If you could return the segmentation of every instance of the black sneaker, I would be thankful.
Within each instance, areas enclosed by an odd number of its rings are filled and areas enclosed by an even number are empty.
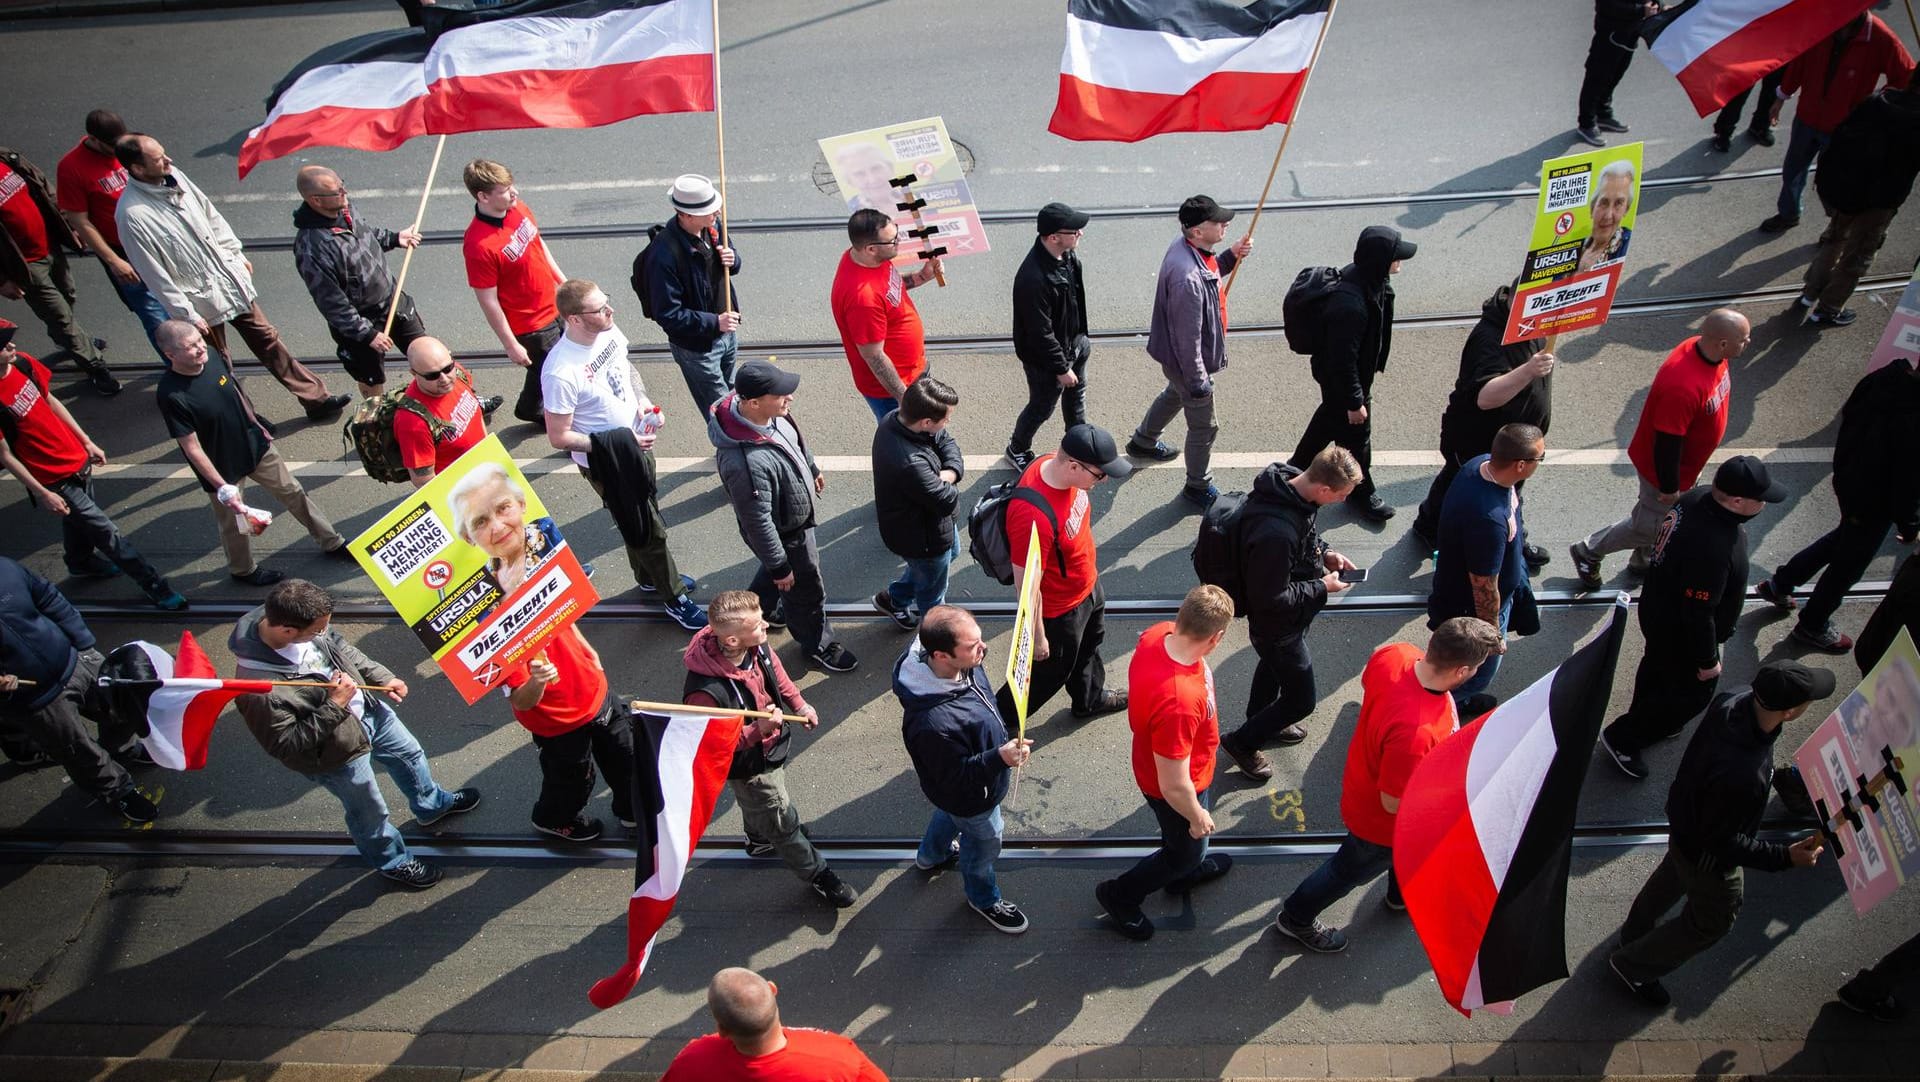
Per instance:
[[[810,889],[824,900],[838,909],[846,909],[857,903],[858,895],[854,888],[842,881],[831,868],[822,868],[809,882]]]
[[[533,823],[535,830],[568,842],[580,843],[589,842],[600,838],[604,830],[599,819],[582,815],[576,817],[570,822],[558,827],[548,827],[537,823]]]
[[[1784,232],[1797,226],[1800,222],[1799,217],[1776,214],[1764,220],[1758,227],[1761,232],[1769,234],[1775,234]]]
[[[786,631],[788,626],[783,604],[776,604],[775,608],[770,612],[763,614],[770,631]]]
[[[852,671],[858,667],[858,659],[840,643],[833,642],[824,645],[815,651],[807,655],[808,660],[818,667],[834,672],[843,673]]]
[[[1121,935],[1136,942],[1142,942],[1152,938],[1155,928],[1151,921],[1139,907],[1120,905],[1115,896],[1118,885],[1116,880],[1105,880],[1095,886],[1096,899],[1109,918],[1112,927]]]
[[[1657,1008],[1665,1008],[1671,1004],[1671,996],[1659,980],[1635,981],[1626,976],[1620,969],[1614,956],[1609,956],[1608,963],[1609,969],[1624,987],[1633,995],[1644,1003]]]
[[[1109,689],[1101,692],[1096,701],[1083,707],[1073,707],[1071,713],[1074,718],[1085,720],[1126,710],[1128,706],[1128,697],[1126,692],[1119,692]]]
[[[1727,135],[1716,133],[1710,139],[1710,149],[1716,152],[1726,153],[1731,151],[1731,138]]]
[[[467,787],[452,792],[452,801],[437,813],[425,818],[416,818],[416,822],[423,827],[431,826],[452,815],[470,812],[480,803],[480,793],[477,788]]]
[[[305,412],[308,419],[316,423],[323,423],[337,419],[348,405],[353,403],[353,395],[340,394],[327,397],[317,405],[307,407]]]
[[[1770,147],[1776,145],[1777,140],[1772,131],[1765,127],[1759,126],[1752,126],[1747,129],[1747,136],[1760,145]]]
[[[777,848],[772,844],[748,838],[744,840],[743,847],[744,851],[748,857],[759,859],[778,857]]]
[[[1163,888],[1165,892],[1171,895],[1182,895],[1190,893],[1195,888],[1223,877],[1229,872],[1233,864],[1233,858],[1228,853],[1209,853],[1194,870],[1185,877],[1170,884]]]
[[[1348,948],[1349,941],[1343,930],[1323,924],[1317,918],[1305,923],[1295,923],[1283,910],[1275,917],[1274,928],[1278,933],[1293,939],[1312,951],[1319,953],[1339,953]]]
[[[1383,899],[1383,907],[1390,912],[1397,913],[1404,913],[1407,908],[1403,897],[1396,894],[1391,889]]]
[[[263,567],[257,567],[254,571],[246,575],[230,575],[234,580],[247,585],[256,586],[271,586],[283,580],[285,576],[283,572]]]
[[[1522,552],[1523,558],[1530,572],[1537,573],[1551,561],[1550,555],[1543,547],[1528,541],[1523,547]]]
[[[1600,558],[1591,554],[1582,540],[1570,546],[1569,551],[1576,577],[1583,588],[1589,590],[1599,590],[1603,585]]]
[[[1597,118],[1595,125],[1601,132],[1625,134],[1629,132],[1630,128],[1616,117],[1610,115]]]
[[[873,596],[873,607],[880,613],[887,616],[902,630],[911,631],[917,628],[918,621],[911,611],[894,603],[885,589]]]
[[[1821,326],[1844,327],[1856,322],[1858,317],[1856,311],[1849,309],[1843,309],[1837,312],[1823,312],[1817,309],[1808,316],[1806,323],[1810,325]]]
[[[1376,493],[1368,496],[1366,500],[1350,505],[1363,517],[1377,523],[1384,523],[1396,516],[1396,510]]]
[[[1012,903],[1003,898],[989,907],[984,909],[969,902],[969,907],[986,919],[990,925],[998,931],[1013,935],[1024,933],[1029,928],[1029,922],[1022,912]]]
[[[1204,511],[1208,508],[1218,499],[1220,492],[1215,485],[1209,483],[1202,487],[1183,486],[1179,493],[1180,497]]]
[[[410,858],[401,864],[381,870],[380,874],[388,879],[412,890],[424,890],[433,886],[441,880],[443,873],[415,858]]]
[[[109,803],[121,816],[131,823],[144,824],[153,822],[157,816],[157,805],[137,788],[129,787],[126,791],[110,799]]]
[[[495,413],[504,403],[503,396],[495,395],[481,399],[481,409],[484,417],[490,421]]]
[[[68,574],[73,577],[103,579],[120,576],[124,573],[119,566],[99,553],[89,553],[86,559],[77,564],[69,562],[66,566]]]
[[[1162,441],[1156,440],[1152,445],[1144,445],[1130,438],[1125,447],[1125,454],[1129,456],[1163,462],[1170,461],[1178,457],[1180,452]]]
[[[1016,450],[1009,444],[1004,451],[1005,458],[1018,470],[1023,471],[1030,466],[1037,456],[1032,450]]]
[[[87,368],[88,383],[92,390],[104,397],[111,397],[118,394],[122,388],[121,382],[114,376],[106,365],[102,363]]]
[[[1599,743],[1609,758],[1620,771],[1636,781],[1643,780],[1648,776],[1648,770],[1640,754],[1636,751],[1623,752],[1616,750],[1603,729]]]
[[[1881,1022],[1895,1022],[1905,1018],[1907,1011],[1890,992],[1878,1000],[1867,1000],[1849,983],[1838,990],[1836,997],[1847,1008]]]
[[[1594,147],[1604,147],[1608,145],[1606,140],[1601,134],[1596,124],[1576,128],[1575,135],[1582,141]]]
[[[1758,597],[1781,611],[1792,611],[1799,607],[1790,590],[1782,590],[1776,584],[1773,578],[1769,577],[1761,581],[1755,588],[1755,592]]]

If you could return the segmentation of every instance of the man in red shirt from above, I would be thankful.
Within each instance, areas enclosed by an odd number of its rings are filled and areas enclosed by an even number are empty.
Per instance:
[[[831,307],[856,386],[880,422],[897,407],[906,387],[927,370],[923,328],[917,309],[907,292],[934,279],[941,269],[938,257],[926,261],[911,275],[902,276],[893,262],[899,253],[900,230],[888,215],[877,209],[856,210],[847,221],[850,244],[839,262],[830,294]]]
[[[612,792],[612,811],[625,828],[635,827],[631,790],[633,750],[630,715],[610,694],[602,659],[574,624],[548,639],[539,654],[506,675],[506,692],[516,720],[529,731],[538,750],[542,781],[531,819],[536,830],[569,842],[588,842],[602,836],[601,820],[581,814],[596,788],[594,764],[598,764]]]
[[[124,305],[139,319],[157,354],[160,348],[153,338],[159,325],[169,317],[165,308],[148,290],[125,255],[115,218],[116,207],[128,181],[128,172],[115,155],[114,144],[128,132],[124,122],[115,112],[97,108],[86,115],[84,137],[59,161],[56,171],[56,201],[63,217],[88,250],[96,256]]]
[[[31,355],[20,352],[14,343],[15,324],[0,318],[0,465],[22,482],[34,504],[62,517],[66,568],[75,577],[111,577],[127,572],[156,606],[166,611],[184,611],[189,605],[132,546],[94,497],[91,470],[106,461],[105,453],[90,439],[62,402],[49,391],[50,371]]]
[[[24,301],[44,325],[49,337],[87,371],[92,388],[105,397],[119,392],[120,385],[107,368],[102,351],[105,343],[95,339],[79,325],[72,310],[77,289],[63,250],[79,250],[81,242],[58,209],[56,195],[44,174],[12,148],[0,147],[0,297]]]
[[[716,973],[708,989],[708,1004],[719,1032],[689,1041],[668,1067],[661,1082],[888,1082],[887,1077],[848,1037],[815,1029],[782,1026],[777,1001],[777,986],[751,970],[731,966]]]
[[[1157,889],[1184,896],[1197,886],[1224,876],[1233,864],[1227,853],[1208,854],[1207,837],[1215,831],[1209,799],[1220,732],[1213,674],[1205,659],[1218,647],[1235,614],[1231,598],[1218,586],[1200,585],[1188,592],[1174,621],[1155,624],[1140,636],[1129,671],[1132,772],[1160,829],[1160,847],[1117,878],[1098,883],[1094,894],[1119,934],[1136,941],[1150,940],[1156,928],[1140,906]]]
[[[1501,641],[1497,628],[1481,619],[1461,616],[1449,618],[1433,631],[1425,652],[1406,642],[1377,648],[1362,673],[1362,701],[1342,780],[1341,813],[1349,832],[1335,852],[1285,899],[1275,921],[1275,930],[1320,954],[1343,951],[1349,943],[1345,932],[1318,921],[1323,909],[1384,872],[1388,872],[1387,909],[1405,910],[1392,874],[1392,843],[1397,811],[1409,780],[1421,760],[1460,725],[1451,691],[1469,680]]]
[[[1632,549],[1629,571],[1643,573],[1650,548],[1670,506],[1696,483],[1701,471],[1725,435],[1730,394],[1729,363],[1749,346],[1751,333],[1749,319],[1733,309],[1720,308],[1706,315],[1699,334],[1677,345],[1657,370],[1627,451],[1639,477],[1639,497],[1627,517],[1601,529],[1569,549],[1580,584],[1589,591],[1602,587],[1601,560],[1606,554]]]
[[[1127,694],[1105,688],[1106,673],[1099,649],[1104,639],[1104,592],[1099,583],[1088,490],[1105,479],[1124,480],[1133,470],[1108,431],[1083,423],[1068,428],[1058,450],[1035,461],[1024,472],[1006,509],[1005,519],[1020,597],[1036,586],[1040,619],[1036,626],[1027,710],[1031,718],[1063,687],[1068,691],[1074,717],[1082,720],[1127,709]],[[1011,690],[1004,685],[997,694],[997,705],[1009,732],[1019,731],[1019,720]],[[1042,567],[1027,568],[1028,537],[1037,527]]]
[[[520,200],[511,171],[499,163],[477,158],[466,166],[462,179],[475,200],[475,214],[464,235],[463,254],[468,280],[484,316],[512,362],[527,371],[514,408],[515,418],[531,424],[541,423],[541,373],[548,352],[562,335],[563,327],[555,301],[556,288],[567,279],[544,243],[533,215]]]
[[[439,423],[431,426],[426,418],[409,408],[397,409],[393,415],[394,435],[411,484],[419,489],[487,436],[487,422],[503,401],[501,396],[478,397],[472,390],[472,377],[439,339],[429,336],[416,339],[406,350],[412,378],[404,392],[407,400],[416,404]]]

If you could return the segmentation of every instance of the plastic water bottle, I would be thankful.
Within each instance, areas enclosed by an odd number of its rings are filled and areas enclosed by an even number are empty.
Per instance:
[[[650,436],[655,434],[664,426],[664,418],[661,410],[657,405],[653,405],[640,414],[638,421],[638,430],[641,436]]]

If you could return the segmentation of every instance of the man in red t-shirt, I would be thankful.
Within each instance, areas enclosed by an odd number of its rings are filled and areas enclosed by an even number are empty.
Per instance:
[[[1751,340],[1749,319],[1733,309],[1721,308],[1707,314],[1699,334],[1679,344],[1658,368],[1627,451],[1639,477],[1639,496],[1627,517],[1601,529],[1569,549],[1581,585],[1590,590],[1602,587],[1601,560],[1606,554],[1633,549],[1628,570],[1643,573],[1650,548],[1670,506],[1696,483],[1700,473],[1725,434],[1730,393],[1729,361],[1742,355]]]
[[[820,1030],[782,1026],[777,1001],[778,986],[751,970],[731,966],[716,973],[709,986],[707,1000],[718,1032],[689,1041],[668,1067],[661,1082],[887,1082],[887,1077],[848,1037]]]
[[[466,166],[462,179],[475,200],[475,214],[464,235],[463,252],[468,280],[486,320],[513,362],[527,371],[514,410],[515,417],[532,425],[542,421],[540,376],[548,352],[562,335],[563,327],[555,302],[556,289],[566,278],[543,241],[533,215],[520,201],[511,171],[499,163],[477,158]]]
[[[897,407],[907,385],[926,371],[924,332],[917,309],[907,292],[935,278],[941,269],[938,257],[925,261],[912,275],[901,276],[893,262],[899,251],[899,227],[883,212],[871,209],[856,210],[847,221],[850,244],[839,262],[831,292],[831,307],[856,386],[880,422]]]
[[[52,187],[39,169],[12,148],[0,147],[0,297],[24,301],[45,326],[48,336],[87,371],[92,389],[107,397],[120,391],[120,385],[107,368],[102,351],[105,343],[95,339],[78,324],[72,308],[77,296],[75,283],[63,250],[79,250],[81,242],[59,212]]]
[[[472,390],[472,377],[439,339],[428,336],[416,339],[406,350],[412,378],[404,393],[447,427],[438,439],[425,418],[407,409],[396,410],[393,416],[394,434],[412,486],[420,488],[487,436],[487,421],[504,400],[499,395],[480,399]]]
[[[1389,877],[1386,906],[1396,912],[1405,908],[1392,875],[1392,844],[1397,811],[1414,770],[1433,747],[1457,729],[1459,721],[1451,692],[1471,678],[1501,640],[1496,627],[1474,617],[1452,617],[1434,629],[1425,652],[1406,642],[1377,648],[1363,671],[1361,709],[1348,751],[1342,783],[1341,814],[1349,832],[1336,851],[1286,898],[1275,920],[1275,930],[1318,953],[1340,952],[1349,945],[1346,934],[1317,920],[1323,909],[1386,871]]]
[[[1058,451],[1041,458],[1027,468],[1006,510],[1006,524],[1020,595],[1036,589],[1039,612],[1028,696],[1028,716],[1032,716],[1063,687],[1068,691],[1074,718],[1086,719],[1127,709],[1127,693],[1107,689],[1104,663],[1098,651],[1104,639],[1104,593],[1099,584],[1088,490],[1105,479],[1125,479],[1133,470],[1107,431],[1084,423],[1068,428]],[[1019,730],[1018,715],[1010,688],[1003,686],[996,697],[999,711],[1010,732]],[[1027,568],[1028,537],[1037,528],[1042,567]]]
[[[184,611],[189,605],[134,548],[94,497],[91,468],[106,461],[105,453],[90,439],[62,402],[49,391],[49,369],[14,345],[15,324],[0,318],[0,464],[23,484],[34,504],[61,516],[66,567],[72,576],[103,578],[128,573],[156,606],[166,611]]]
[[[169,317],[164,307],[147,289],[122,249],[114,213],[129,174],[114,153],[114,144],[128,132],[124,122],[115,112],[97,108],[86,116],[84,137],[59,161],[56,171],[56,202],[63,217],[87,249],[97,257],[124,306],[139,319],[157,354],[161,351],[154,337],[158,326]]]
[[[1188,592],[1174,620],[1153,625],[1140,636],[1129,670],[1132,773],[1160,829],[1160,847],[1118,877],[1097,884],[1094,895],[1119,934],[1134,941],[1150,940],[1156,928],[1140,906],[1149,895],[1162,888],[1179,895],[1227,874],[1233,862],[1227,853],[1207,853],[1207,839],[1215,830],[1210,798],[1219,732],[1213,673],[1205,658],[1216,650],[1235,614],[1231,598],[1219,587],[1201,584]]]
[[[631,790],[634,752],[629,714],[608,693],[609,685],[601,658],[575,624],[552,636],[532,659],[506,675],[506,692],[516,720],[529,731],[539,754],[542,783],[531,817],[537,831],[570,842],[587,842],[600,838],[603,828],[599,819],[581,814],[594,791],[596,762],[611,788],[613,815],[627,828],[635,827]]]

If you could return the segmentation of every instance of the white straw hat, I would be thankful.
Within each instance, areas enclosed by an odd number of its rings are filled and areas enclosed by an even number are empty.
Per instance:
[[[692,215],[702,215],[718,212],[723,202],[709,177],[697,174],[686,174],[676,178],[670,188],[670,200],[676,211]]]

